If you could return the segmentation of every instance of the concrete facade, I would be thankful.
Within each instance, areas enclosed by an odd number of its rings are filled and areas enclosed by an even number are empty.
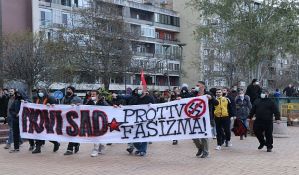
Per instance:
[[[182,0],[178,1],[174,1],[173,4],[173,9],[179,13],[180,14],[181,28],[180,32],[178,36],[179,40],[183,43],[184,43],[188,44],[184,47],[183,54],[182,70],[183,74],[181,83],[186,83],[190,86],[194,86],[198,80],[203,80],[202,63],[201,57],[200,54],[200,43],[196,38],[194,34],[194,32],[199,23],[199,14],[191,9],[190,7],[187,7],[186,2],[188,1]]]

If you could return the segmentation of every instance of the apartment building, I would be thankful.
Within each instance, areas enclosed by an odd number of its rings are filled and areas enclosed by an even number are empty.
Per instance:
[[[182,55],[182,47],[184,46],[178,39],[178,35],[180,32],[180,20],[179,16],[175,11],[171,10],[172,1],[167,2],[158,0],[105,0],[103,1],[115,4],[121,11],[122,18],[133,33],[134,32],[138,37],[138,41],[132,41],[132,46],[131,48],[133,53],[132,66],[136,68],[134,72],[128,71],[123,77],[119,78],[111,79],[109,90],[124,90],[129,87],[132,89],[140,85],[140,72],[142,68],[144,71],[146,80],[150,89],[156,89],[161,91],[178,86],[180,82]],[[57,30],[61,26],[75,25],[72,16],[74,15],[73,11],[77,8],[89,6],[88,0],[32,0],[33,31],[37,32],[42,30],[46,31],[47,36],[52,38],[53,31]],[[101,80],[100,79],[95,82],[101,84]]]
[[[212,40],[204,40],[206,39],[197,40],[194,33],[199,25],[209,25],[220,26],[221,22],[218,18],[205,19],[200,17],[199,13],[191,9],[191,7],[186,5],[187,0],[173,1],[173,9],[180,14],[181,24],[181,29],[178,39],[187,44],[183,53],[184,60],[182,66],[184,74],[182,77],[183,81],[189,84],[194,85],[197,80],[201,80],[205,81],[208,87],[218,87],[234,85],[245,87],[250,83],[252,78],[259,78],[263,87],[271,89],[280,88],[287,85],[289,83],[294,83],[299,81],[299,63],[296,58],[290,55],[281,56],[276,58],[272,61],[264,61],[259,64],[257,70],[259,71],[248,70],[246,74],[237,72],[234,67],[237,63],[233,56],[228,53],[230,52],[221,53],[218,48],[221,47],[221,36],[212,35]]]

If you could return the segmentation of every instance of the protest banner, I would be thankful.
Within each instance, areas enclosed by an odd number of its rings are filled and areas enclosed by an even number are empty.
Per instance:
[[[176,140],[198,138],[208,138],[212,137],[211,130],[209,113],[208,100],[205,95],[200,97],[188,98],[165,103],[157,104],[138,105],[124,106],[117,108],[111,106],[65,105],[59,105],[51,106],[22,102],[19,114],[20,132],[22,138],[48,140],[63,142],[96,143],[122,143]]]

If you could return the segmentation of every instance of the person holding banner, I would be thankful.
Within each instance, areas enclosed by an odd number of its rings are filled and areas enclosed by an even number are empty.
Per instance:
[[[67,87],[66,91],[66,95],[62,100],[62,104],[77,105],[82,104],[82,102],[81,98],[77,97],[74,93],[75,92],[75,88],[72,86],[68,86],[70,87]],[[69,142],[67,149],[67,151],[63,154],[66,155],[71,155],[74,153],[72,152],[77,153],[79,150],[80,143],[79,145],[79,143]]]
[[[103,97],[100,97],[99,91],[95,90],[92,90],[90,93],[91,97],[90,98],[87,102],[86,105],[90,105],[105,106],[110,106],[105,100]],[[103,149],[104,149],[104,145],[100,144],[94,144],[94,147],[91,154],[91,157],[97,157],[99,153],[100,154],[101,154]]]
[[[212,94],[206,91],[205,82],[201,81],[198,81],[198,82],[196,85],[194,93],[194,96],[200,96],[207,95],[209,102],[208,101],[209,107],[210,123],[213,128],[214,125],[214,119],[213,110],[213,106],[218,105],[219,103]],[[193,141],[198,150],[196,154],[197,157],[203,158],[207,158],[209,155],[209,148],[208,139],[206,138],[200,138],[196,139],[193,139]]]
[[[37,91],[37,95],[34,99],[33,97],[33,103],[47,105],[52,105],[56,103],[56,101],[54,97],[53,96],[49,96],[46,89],[40,89]],[[41,146],[46,142],[43,140],[35,140],[35,146],[36,146],[35,150],[32,151],[32,155],[33,154],[41,153]],[[59,151],[58,150],[61,144],[56,141],[49,141],[54,144],[53,152]],[[29,138],[30,148],[31,150],[32,148],[33,146],[34,148],[34,140],[30,139]]]
[[[11,115],[13,123],[13,135],[14,149],[12,149],[11,148],[10,153],[14,153],[19,152],[20,141],[20,137],[19,120],[19,113],[22,99],[23,100],[28,100],[27,95],[26,97],[26,93],[20,90],[15,92],[15,99],[11,105],[9,109],[9,111]]]
[[[142,88],[144,87],[139,87],[137,91],[137,98],[133,98],[131,101],[130,105],[137,105],[146,104],[150,104],[154,103],[154,102],[153,98],[146,94],[146,89]],[[134,155],[145,156],[147,151],[147,147],[148,143],[146,142],[137,142],[132,144],[137,150]],[[133,152],[133,150],[129,150],[132,152]]]

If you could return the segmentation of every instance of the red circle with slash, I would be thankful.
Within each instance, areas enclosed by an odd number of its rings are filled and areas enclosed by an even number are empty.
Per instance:
[[[184,109],[184,111],[188,117],[195,119],[199,119],[206,111],[206,104],[204,100],[200,99],[196,98],[198,99],[194,99],[187,103]],[[200,108],[201,107],[202,107],[201,111],[195,115],[194,114],[195,111]],[[193,109],[191,108],[190,107],[195,104],[195,107]],[[190,109],[192,110],[189,110]]]

